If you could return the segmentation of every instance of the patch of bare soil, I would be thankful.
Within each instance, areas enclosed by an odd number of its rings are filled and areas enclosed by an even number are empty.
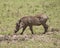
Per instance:
[[[0,42],[5,41],[9,42],[12,41],[26,41],[28,40],[35,41],[33,40],[37,41],[50,42],[57,42],[55,41],[60,42],[60,40],[55,38],[51,38],[53,37],[50,35],[55,34],[53,32],[49,32],[45,34],[36,35],[38,34],[31,35],[33,34],[27,35],[29,34],[17,35],[0,35]],[[57,34],[59,34],[58,31]]]

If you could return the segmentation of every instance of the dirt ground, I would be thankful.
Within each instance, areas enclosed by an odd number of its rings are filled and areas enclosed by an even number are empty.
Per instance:
[[[21,34],[11,35],[0,35],[0,42],[5,41],[9,42],[14,41],[21,41],[30,40],[34,40],[47,42],[50,41],[48,42],[53,42],[55,40],[58,42],[60,42],[60,38],[58,38],[58,39],[54,37],[56,34],[59,35],[59,32],[49,32],[45,34],[38,34],[40,35],[36,34],[27,34],[19,35]]]
[[[42,48],[60,48],[60,31],[59,32],[47,32],[46,34],[33,34],[33,35],[32,34],[23,34],[24,35],[16,34],[16,35],[13,34],[12,35],[0,35],[0,46],[1,48],[8,48],[9,47],[10,48],[11,47],[11,48],[25,48],[25,47],[28,47],[28,48],[31,47],[32,48],[33,47],[34,48],[35,47],[35,48],[38,48],[39,47],[39,48],[42,47]],[[40,47],[39,47],[40,46]]]

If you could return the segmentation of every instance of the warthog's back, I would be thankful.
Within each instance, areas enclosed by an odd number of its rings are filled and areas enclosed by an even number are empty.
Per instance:
[[[26,16],[20,19],[21,21],[22,22],[26,25],[41,25],[42,23],[46,23],[46,22],[48,18],[45,14],[39,14],[41,15],[31,16]]]
[[[41,24],[39,19],[37,17],[33,16],[29,16],[21,18],[21,21],[28,25],[31,25],[29,24],[34,25],[40,25]]]

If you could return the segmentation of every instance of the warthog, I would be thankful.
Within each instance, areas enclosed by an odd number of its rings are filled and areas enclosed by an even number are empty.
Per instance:
[[[48,19],[48,17],[44,14],[39,14],[41,15],[31,16],[26,16],[20,19],[16,24],[16,30],[15,28],[14,33],[18,33],[16,32],[20,30],[19,29],[23,28],[22,32],[21,33],[22,35],[25,30],[27,26],[29,26],[31,33],[34,34],[33,31],[33,26],[37,26],[42,25],[43,26],[45,31],[44,30],[44,35],[46,33],[48,29],[48,25],[46,23]]]

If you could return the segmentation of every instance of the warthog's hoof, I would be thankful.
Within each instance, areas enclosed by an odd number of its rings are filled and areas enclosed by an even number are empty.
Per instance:
[[[49,31],[47,31],[42,34],[45,34]]]

